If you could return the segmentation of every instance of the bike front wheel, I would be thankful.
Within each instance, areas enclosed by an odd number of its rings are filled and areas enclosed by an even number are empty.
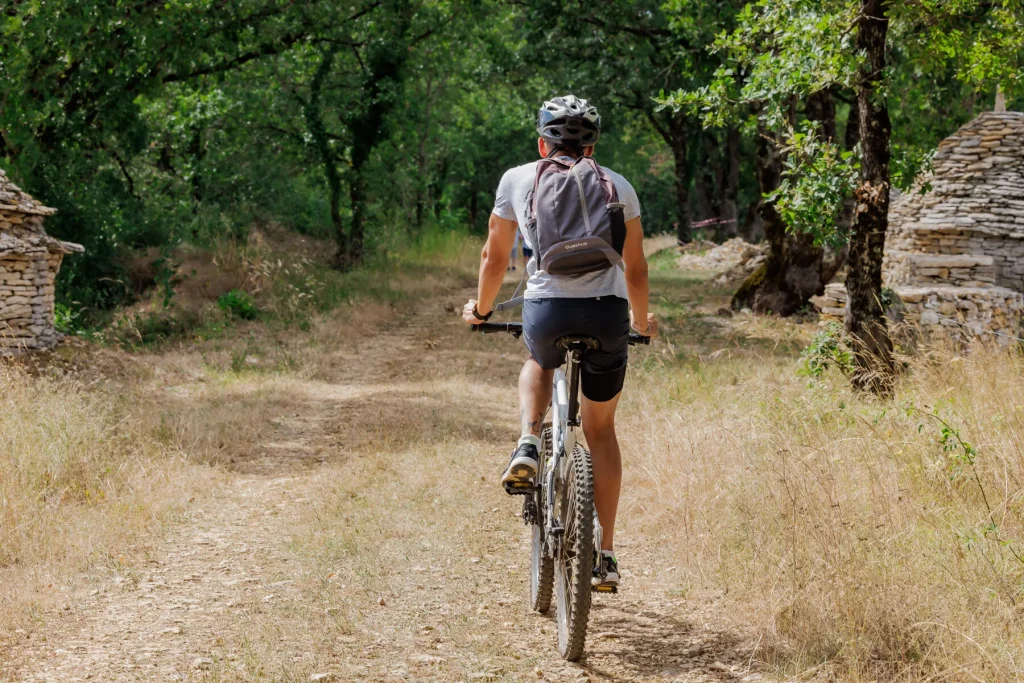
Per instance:
[[[593,477],[590,453],[578,443],[565,464],[562,476],[557,484],[556,506],[564,529],[555,560],[555,590],[559,653],[566,660],[575,661],[583,654],[592,596],[591,580],[594,557],[594,525]]]

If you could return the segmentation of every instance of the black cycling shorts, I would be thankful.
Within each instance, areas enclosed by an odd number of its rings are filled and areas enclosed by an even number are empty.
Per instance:
[[[556,340],[567,335],[588,335],[600,340],[600,349],[585,352],[581,366],[581,386],[583,395],[588,399],[597,402],[609,401],[622,391],[628,356],[629,308],[627,300],[613,296],[595,298],[545,298],[525,300],[522,313],[524,339],[532,357],[543,369],[552,370],[564,365],[566,352],[556,347]]]

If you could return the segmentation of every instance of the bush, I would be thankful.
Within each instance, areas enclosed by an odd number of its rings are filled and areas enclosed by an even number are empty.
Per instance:
[[[246,292],[239,290],[232,290],[218,297],[217,303],[220,308],[227,313],[243,320],[255,320],[259,318],[260,312],[252,298]]]

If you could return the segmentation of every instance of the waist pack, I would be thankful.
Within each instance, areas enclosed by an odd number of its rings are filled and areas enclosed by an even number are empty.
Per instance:
[[[552,274],[565,275],[579,275],[622,265],[621,257],[625,238],[624,204],[619,202],[615,185],[606,172],[589,156],[573,160],[564,158],[541,159],[537,165],[527,225],[540,269]]]

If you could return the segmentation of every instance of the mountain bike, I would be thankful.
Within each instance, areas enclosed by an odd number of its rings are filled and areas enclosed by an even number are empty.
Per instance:
[[[599,341],[591,336],[570,335],[558,339],[557,345],[566,351],[568,359],[567,371],[558,368],[554,373],[552,398],[548,413],[551,422],[545,422],[541,435],[542,445],[537,478],[534,482],[522,484],[509,492],[524,495],[523,520],[531,529],[531,561],[530,598],[532,610],[546,614],[555,599],[559,654],[567,661],[576,661],[583,653],[593,592],[617,593],[615,586],[592,585],[593,576],[603,581],[605,573],[601,559],[602,529],[595,510],[593,495],[593,473],[590,453],[577,438],[577,431],[581,426],[579,411],[580,365],[587,351],[599,348]],[[521,322],[477,324],[474,329],[483,333],[505,332],[517,339],[523,334]],[[651,338],[630,333],[629,344],[649,344]]]

